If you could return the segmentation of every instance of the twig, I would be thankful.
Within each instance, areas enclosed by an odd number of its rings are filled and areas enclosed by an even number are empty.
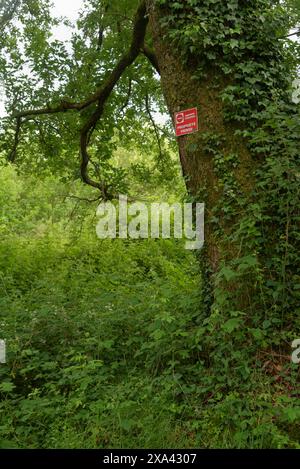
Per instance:
[[[100,196],[95,199],[90,199],[82,197],[80,197],[73,195],[68,195],[63,197],[66,199],[74,199],[80,201],[82,201],[90,203],[96,202],[100,200],[101,200],[102,197]]]
[[[128,105],[130,100],[132,89],[132,80],[133,79],[129,78],[129,82],[127,94],[126,100],[124,104],[123,103],[121,110],[120,108],[120,113],[123,113],[126,108]]]
[[[146,109],[152,124],[154,129],[158,145],[160,158],[162,159],[163,157],[162,147],[161,144],[160,135],[158,129],[151,113],[150,105],[149,100],[149,96],[147,92],[145,98]]]
[[[300,29],[296,31],[285,36],[279,37],[279,39],[285,39],[291,37],[295,35],[300,35]]]

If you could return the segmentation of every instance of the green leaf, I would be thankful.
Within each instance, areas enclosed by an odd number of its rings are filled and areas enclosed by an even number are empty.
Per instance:
[[[237,277],[239,275],[236,272],[231,269],[227,267],[223,267],[220,272],[220,275],[224,277],[225,277],[226,281],[230,281]]]
[[[239,328],[242,322],[242,320],[237,318],[231,318],[233,319],[229,319],[222,327],[222,328],[225,332],[232,333],[234,330]]]
[[[16,387],[15,386],[12,382],[8,381],[1,383],[0,386],[0,391],[10,393],[8,392],[14,391],[12,390]]]

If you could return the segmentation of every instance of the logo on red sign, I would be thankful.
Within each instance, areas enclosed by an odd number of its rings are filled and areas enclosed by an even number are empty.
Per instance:
[[[176,135],[178,137],[192,133],[198,131],[198,112],[197,108],[194,108],[179,112],[178,111],[175,115],[175,119]]]

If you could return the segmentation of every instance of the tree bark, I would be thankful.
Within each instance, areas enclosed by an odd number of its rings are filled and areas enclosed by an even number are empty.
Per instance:
[[[217,273],[221,260],[225,258],[229,259],[237,256],[237,246],[228,246],[220,236],[216,234],[220,227],[228,234],[237,220],[227,220],[221,206],[216,210],[221,203],[224,192],[222,177],[216,169],[214,156],[208,151],[204,141],[209,132],[222,136],[222,145],[220,149],[224,155],[234,154],[238,156],[238,164],[234,171],[234,176],[242,194],[246,195],[250,193],[255,183],[254,172],[256,163],[251,156],[244,141],[234,134],[237,128],[234,124],[225,123],[223,113],[223,105],[220,94],[230,82],[230,78],[223,76],[220,71],[212,69],[206,71],[206,78],[201,80],[193,78],[197,68],[197,64],[190,63],[186,66],[178,52],[166,37],[166,33],[161,26],[161,19],[164,11],[155,6],[154,0],[146,0],[150,29],[161,75],[162,88],[170,115],[174,118],[174,113],[181,110],[197,107],[199,115],[199,132],[178,138],[179,153],[183,174],[186,180],[187,189],[190,194],[206,204],[205,239],[205,257],[209,268],[212,273]],[[212,221],[212,215],[217,216],[219,220],[218,230],[215,229],[215,225]]]

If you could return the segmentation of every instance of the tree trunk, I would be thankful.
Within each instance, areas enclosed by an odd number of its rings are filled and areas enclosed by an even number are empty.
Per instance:
[[[170,114],[173,118],[176,111],[197,107],[199,115],[199,132],[178,138],[179,152],[183,175],[186,179],[188,192],[206,205],[205,236],[205,243],[204,256],[211,272],[216,273],[219,268],[221,259],[229,260],[237,256],[237,247],[230,245],[224,241],[225,237],[220,236],[220,231],[229,234],[237,220],[235,216],[231,220],[224,211],[223,203],[226,186],[224,182],[226,167],[217,165],[217,154],[224,154],[224,165],[227,156],[236,155],[237,159],[237,165],[233,170],[233,175],[240,194],[248,195],[255,185],[254,172],[256,163],[251,157],[244,140],[240,137],[235,136],[236,126],[225,122],[223,115],[223,104],[219,94],[228,86],[230,78],[223,76],[220,71],[212,69],[206,71],[206,78],[202,80],[193,78],[196,72],[197,64],[191,64],[185,65],[178,52],[166,37],[160,21],[163,10],[156,8],[154,0],[147,0],[150,28],[161,75],[162,88]],[[208,148],[214,144],[209,144],[210,136],[217,136],[221,138],[218,148]]]

